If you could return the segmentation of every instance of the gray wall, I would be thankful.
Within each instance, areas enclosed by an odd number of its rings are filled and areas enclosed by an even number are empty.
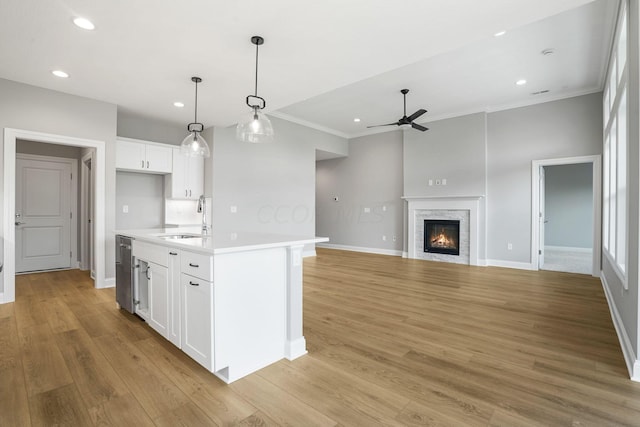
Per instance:
[[[330,238],[330,243],[353,246],[401,251],[403,242],[403,202],[401,198],[403,194],[403,150],[402,131],[394,131],[349,140],[349,157],[320,161],[316,162],[316,199],[317,225],[316,234]],[[370,208],[370,213],[364,213],[364,208]],[[381,240],[384,234],[387,241]],[[338,197],[338,202],[334,201],[334,197]],[[396,236],[395,243],[392,236]]]
[[[545,218],[547,222],[545,226],[545,246],[553,246],[583,248],[593,248],[593,169],[591,163],[576,164],[551,166],[545,166]]]
[[[486,113],[480,113],[428,123],[429,130],[425,132],[410,130],[404,131],[404,196],[479,196],[485,194],[486,178]],[[435,186],[435,179],[447,179],[447,186]],[[432,186],[428,185],[429,178],[434,181]]]
[[[602,153],[602,93],[587,95],[488,114],[487,139],[487,259],[524,263],[531,263],[531,169],[533,160],[539,160],[587,155],[598,155]],[[507,250],[507,243],[513,243],[513,250]]]
[[[213,226],[219,230],[232,232],[251,231],[307,236],[315,236],[315,161],[316,149],[326,150],[330,146],[347,152],[347,141],[342,138],[272,117],[272,122],[276,136],[274,143],[264,144],[239,143],[235,138],[235,127],[213,129],[213,156],[205,165],[205,176],[213,182],[206,183],[213,197]],[[230,206],[237,206],[237,213],[230,213]]]
[[[628,92],[628,119],[629,133],[627,158],[628,184],[627,218],[628,222],[628,248],[627,277],[628,289],[624,289],[622,282],[613,269],[608,257],[603,255],[603,276],[611,291],[615,306],[621,318],[637,359],[639,359],[640,339],[638,332],[639,286],[638,282],[639,260],[639,220],[640,216],[639,201],[640,188],[639,184],[640,156],[640,119],[639,97],[640,91],[640,66],[639,62],[640,46],[640,24],[639,20],[640,10],[639,0],[630,0],[628,38],[628,47],[629,51],[628,62],[629,81]]]
[[[117,171],[116,176],[116,229],[134,229],[157,228],[164,226],[164,176],[162,175]],[[123,212],[123,205],[128,205],[128,213]]]
[[[105,199],[106,205],[105,273],[107,278],[115,276],[114,245],[115,211],[115,168],[116,106],[111,104],[1,79],[0,80],[0,128],[12,128],[104,141],[106,145],[106,177],[105,181],[106,189]],[[0,162],[4,162],[4,135],[0,133]],[[4,183],[0,182],[0,192],[4,191]],[[2,204],[7,203],[2,193]],[[0,176],[0,181],[4,178]]]
[[[175,145],[180,145],[183,140],[187,135],[186,122],[182,125],[170,123],[149,118],[138,115],[123,112],[119,110],[117,116],[117,136],[138,139]]]

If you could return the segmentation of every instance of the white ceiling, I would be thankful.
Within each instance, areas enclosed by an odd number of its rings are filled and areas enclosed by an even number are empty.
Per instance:
[[[267,111],[290,115],[299,121],[309,121],[346,135],[361,134],[365,125],[396,121],[403,103],[399,91],[404,85],[412,90],[408,98],[408,111],[423,107],[430,110],[425,119],[511,103],[527,102],[530,91],[551,88],[551,96],[599,89],[613,20],[614,1],[600,0],[580,9],[537,23],[546,18],[593,2],[586,0],[343,0],[306,1],[294,0],[153,0],[117,0],[88,2],[83,0],[1,0],[0,5],[0,78],[16,81],[117,104],[120,110],[185,125],[193,118],[193,84],[189,78],[196,74],[204,79],[199,88],[199,118],[206,126],[234,124],[246,111],[245,96],[253,92],[253,81],[255,48],[248,40],[253,35],[262,35],[266,41],[260,49],[259,94],[268,101]],[[75,27],[71,20],[79,15],[93,20],[97,30],[90,32]],[[49,71],[60,68],[71,74],[69,79],[54,78]],[[543,58],[539,51],[548,47],[556,48],[556,55]],[[523,76],[531,82],[525,87],[514,87],[514,80]],[[509,30],[501,39],[494,39],[492,34],[500,30]],[[185,109],[174,108],[173,101],[185,102]],[[351,121],[356,115],[363,119],[359,127]]]

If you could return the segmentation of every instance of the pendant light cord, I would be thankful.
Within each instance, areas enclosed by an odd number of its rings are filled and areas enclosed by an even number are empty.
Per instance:
[[[258,76],[258,52],[259,46],[260,45],[256,44],[256,63],[255,82],[255,91],[254,95],[257,97]]]
[[[195,84],[195,108],[194,123],[198,123],[197,118],[198,99],[198,82],[196,79]]]

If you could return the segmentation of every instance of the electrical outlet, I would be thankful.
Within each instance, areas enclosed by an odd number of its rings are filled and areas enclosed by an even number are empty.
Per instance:
[[[383,241],[386,241],[386,235],[383,235],[382,238]]]
[[[123,205],[122,207],[122,211],[123,213],[127,213],[129,212],[129,208],[128,205]]]
[[[508,243],[507,248],[509,249],[507,250],[512,250],[513,248],[513,247],[512,243]]]
[[[233,213],[237,213],[237,206],[233,205],[231,206],[230,207],[230,212]]]
[[[382,211],[385,212],[387,211],[387,209],[386,205],[383,205],[382,207]]]
[[[447,179],[442,179],[441,181],[443,186],[447,185]]]
[[[365,207],[364,209],[364,213],[370,213],[370,209],[369,207]]]
[[[428,185],[431,186],[433,186],[433,180],[431,179],[428,180]]]
[[[392,237],[393,242],[396,242],[397,238],[395,235]]]

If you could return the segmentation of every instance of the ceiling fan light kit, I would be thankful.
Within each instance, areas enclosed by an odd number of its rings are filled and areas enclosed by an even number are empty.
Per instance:
[[[367,128],[372,128],[386,126],[398,126],[402,128],[406,128],[410,127],[423,132],[428,130],[428,128],[414,122],[418,118],[428,111],[424,109],[420,109],[415,112],[409,116],[406,115],[406,96],[410,89],[403,89],[400,91],[403,95],[404,101],[404,112],[402,117],[396,122],[381,125],[367,126]]]
[[[191,79],[195,84],[195,107],[194,122],[188,124],[187,128],[189,133],[181,143],[181,154],[192,157],[201,156],[206,158],[210,157],[210,151],[207,142],[201,135],[201,133],[204,129],[204,124],[197,122],[197,87],[198,83],[202,82],[202,79],[198,77],[192,77]]]
[[[253,95],[246,96],[246,104],[253,110],[240,120],[236,128],[236,137],[239,141],[255,143],[263,143],[273,141],[274,133],[272,125],[269,119],[262,111],[266,106],[266,101],[257,94],[258,72],[258,50],[260,45],[264,44],[264,39],[260,36],[252,36],[250,42],[256,46],[255,90]]]

